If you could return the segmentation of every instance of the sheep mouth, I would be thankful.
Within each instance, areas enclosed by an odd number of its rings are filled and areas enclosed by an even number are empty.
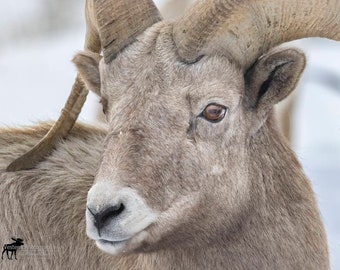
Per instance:
[[[113,246],[122,244],[127,242],[129,239],[118,241],[112,241],[103,239],[99,239],[98,241],[97,239],[97,242],[103,245],[113,245]]]
[[[130,239],[123,240],[119,241],[112,241],[103,239],[99,239],[95,241],[98,248],[110,254],[115,255],[122,253],[125,249],[127,245],[127,244]]]
[[[149,235],[149,233],[144,229],[138,233],[128,238],[119,239],[115,240],[97,239],[95,240],[97,247],[103,251],[108,253],[112,255],[127,255],[131,253],[132,253],[146,244],[146,242],[145,242]]]

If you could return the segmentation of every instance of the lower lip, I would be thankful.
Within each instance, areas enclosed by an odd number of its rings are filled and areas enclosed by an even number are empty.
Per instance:
[[[110,241],[102,239],[98,239],[100,240],[97,240],[98,244],[103,245],[108,245],[115,246],[125,244],[128,240],[128,239],[120,241]]]
[[[117,241],[111,241],[100,239],[98,240],[96,240],[97,247],[106,252],[113,255],[117,255],[123,253],[128,241],[129,240]]]

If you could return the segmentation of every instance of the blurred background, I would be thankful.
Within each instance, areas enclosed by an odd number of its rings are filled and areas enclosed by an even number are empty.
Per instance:
[[[84,0],[14,0],[1,2],[0,17],[0,126],[14,126],[31,125],[39,121],[56,120],[70,91],[76,72],[70,60],[77,51],[82,50],[85,30],[84,15]],[[331,269],[340,269],[340,64],[340,43],[319,39],[307,39],[289,44],[305,50],[308,61],[308,66],[295,93],[285,105],[278,109],[280,118],[286,133],[290,135],[291,144],[311,181],[316,194],[323,220],[327,231],[331,257]],[[98,98],[91,93],[80,116],[80,121],[95,124],[102,123],[101,109]],[[182,14],[191,1],[179,0],[155,0],[165,18],[176,18]],[[287,125],[287,115],[290,116],[291,123]]]

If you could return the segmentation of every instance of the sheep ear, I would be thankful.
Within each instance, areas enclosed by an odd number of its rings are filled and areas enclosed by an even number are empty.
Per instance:
[[[100,89],[101,85],[100,80],[99,63],[102,57],[99,54],[87,51],[85,52],[81,52],[76,55],[72,60],[76,67],[82,79],[86,85],[87,88],[95,93],[99,96],[101,95],[100,93]]]
[[[259,59],[248,71],[245,76],[246,90],[245,106],[249,109],[253,111],[262,118],[265,117],[275,104],[287,97],[295,88],[304,69],[306,60],[305,59],[305,55],[299,50],[290,48],[288,49],[273,50]]]

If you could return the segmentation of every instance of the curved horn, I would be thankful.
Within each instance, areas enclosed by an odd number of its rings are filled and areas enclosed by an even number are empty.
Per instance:
[[[145,31],[149,27],[162,19],[156,7],[151,0],[122,0],[118,1],[96,0],[95,3],[95,7],[100,39],[101,40],[104,58],[106,63],[110,62],[116,55],[122,49],[133,42],[138,35]]]
[[[178,48],[178,54],[186,61],[193,62],[203,55],[219,51],[227,53],[245,69],[249,68],[255,61],[259,57],[272,48],[282,43],[306,37],[323,37],[336,40],[340,40],[340,0],[276,0],[207,0],[205,1],[198,1],[188,13],[174,25],[174,40]]]
[[[151,0],[139,0],[137,4],[135,0],[86,0],[86,25],[85,50],[89,50],[93,52],[99,53],[102,49],[106,63],[110,62],[116,55],[120,51],[129,44],[133,42],[137,35],[141,34],[148,27],[161,20],[160,14]],[[16,171],[30,169],[50,154],[58,141],[62,138],[66,137],[75,123],[87,96],[88,92],[78,74],[67,101],[63,109],[59,118],[42,140],[29,151],[22,156],[15,160],[7,167],[7,171]]]

